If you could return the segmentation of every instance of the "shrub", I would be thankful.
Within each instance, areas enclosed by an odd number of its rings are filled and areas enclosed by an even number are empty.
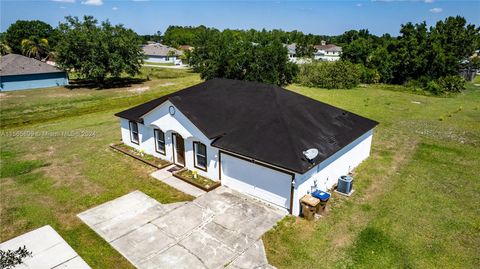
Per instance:
[[[458,76],[445,76],[447,77],[442,77],[438,79],[438,83],[442,88],[444,92],[454,93],[458,93],[463,91],[466,87],[465,86],[465,81],[462,77]]]
[[[358,67],[360,71],[360,79],[361,83],[370,84],[372,84],[379,83],[381,78],[380,73],[375,69],[368,68],[362,65],[358,65]]]
[[[433,80],[432,80],[426,83],[425,90],[434,94],[438,95],[448,93],[458,93],[464,90],[465,90],[465,81],[462,77],[458,76],[446,76]]]
[[[346,61],[339,61],[335,62],[315,62],[308,64],[301,65],[298,81],[302,85],[310,87],[318,87],[330,89],[346,88],[348,89],[357,86],[360,82],[360,70],[358,66]]]

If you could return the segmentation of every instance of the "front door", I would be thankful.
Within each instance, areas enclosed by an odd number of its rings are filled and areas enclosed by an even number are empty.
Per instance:
[[[179,134],[175,133],[172,134],[174,145],[174,163],[183,166],[185,166],[185,156],[184,139]]]

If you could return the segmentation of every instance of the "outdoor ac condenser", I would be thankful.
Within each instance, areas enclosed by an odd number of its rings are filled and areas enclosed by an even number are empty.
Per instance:
[[[346,194],[350,194],[351,190],[352,192],[353,182],[353,178],[350,176],[344,175],[346,176],[342,176],[338,179],[337,190],[337,191]]]

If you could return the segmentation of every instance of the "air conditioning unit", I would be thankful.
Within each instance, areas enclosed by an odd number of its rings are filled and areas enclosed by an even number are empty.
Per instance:
[[[353,185],[353,179],[351,176],[345,175],[343,176],[342,176],[338,179],[337,190],[338,192],[349,195],[352,191]]]

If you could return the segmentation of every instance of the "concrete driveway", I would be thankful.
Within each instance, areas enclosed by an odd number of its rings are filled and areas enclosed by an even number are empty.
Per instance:
[[[286,215],[284,211],[264,205],[260,202],[224,187],[220,187],[215,190],[201,196],[192,202],[185,202],[169,204],[161,204],[138,190],[119,198],[88,210],[78,215],[81,219],[107,241],[133,264],[138,268],[229,268],[233,269],[246,268],[272,268],[268,264],[261,236]]]

